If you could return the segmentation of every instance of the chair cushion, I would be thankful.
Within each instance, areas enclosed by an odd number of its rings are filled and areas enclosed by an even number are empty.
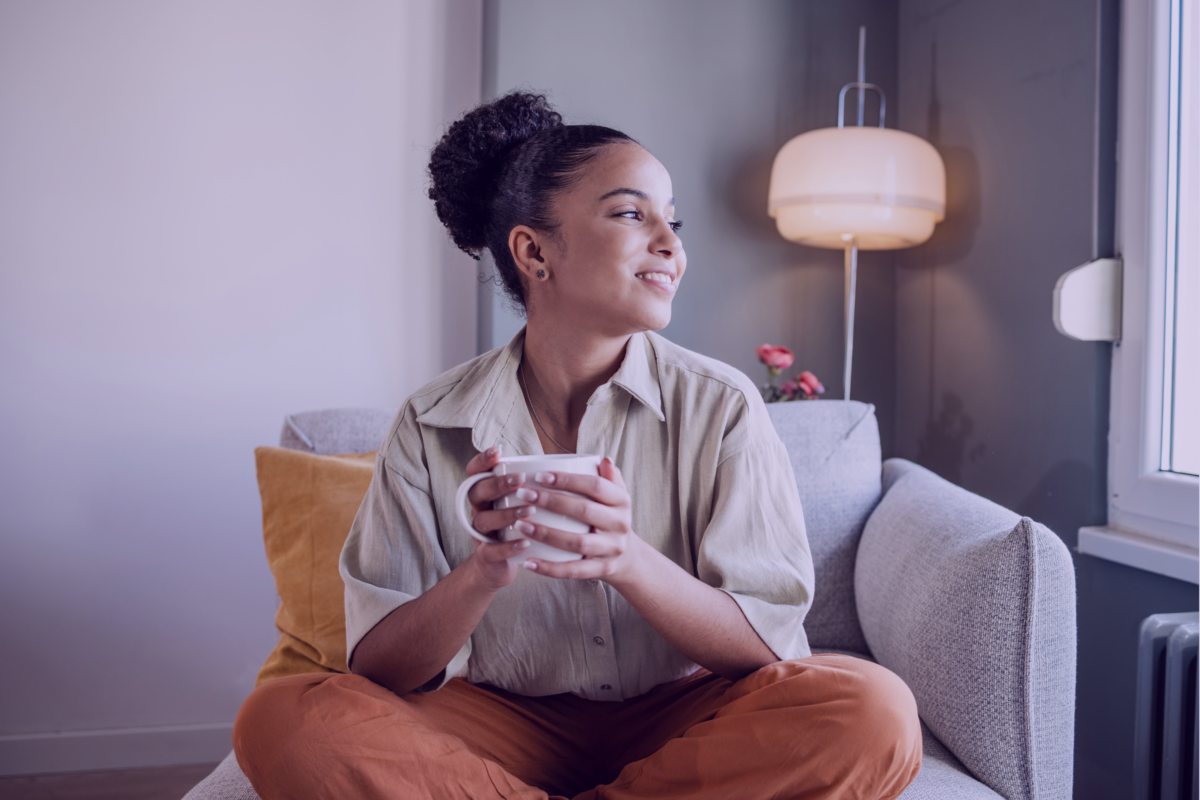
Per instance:
[[[854,590],[855,555],[865,522],[881,497],[881,456],[878,428],[872,405],[851,401],[823,400],[767,404],[768,412],[780,437],[788,451],[800,495],[815,572],[814,602],[804,624],[811,646],[866,653],[868,648],[858,621]]]
[[[975,778],[933,734],[922,721],[921,725],[923,748],[922,764],[919,774],[900,796],[899,800],[998,800],[1000,796]],[[852,656],[871,661],[875,660],[869,655],[831,648],[814,648],[814,654],[833,653]]]
[[[934,735],[923,722],[922,727],[923,753],[921,768],[916,778],[900,796],[899,800],[1002,800],[1000,795],[973,777],[945,746]]]
[[[866,524],[858,553],[854,586],[862,628],[874,657],[905,680],[915,695],[924,722],[970,772],[1009,800],[1071,797],[1072,781],[1075,668],[1075,587],[1072,561],[1062,541],[1048,529],[950,483],[919,466],[900,459],[890,459],[883,468],[884,497]]]
[[[266,555],[281,600],[275,623],[282,634],[280,641],[258,674],[256,686],[274,678],[309,672],[347,672],[343,584],[338,571],[338,557],[373,474],[375,455],[322,456],[283,448],[262,447],[255,450],[263,514],[263,532]]]

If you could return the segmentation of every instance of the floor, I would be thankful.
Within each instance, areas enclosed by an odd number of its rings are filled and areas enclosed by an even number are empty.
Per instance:
[[[120,770],[12,777],[0,777],[0,800],[179,800],[215,768],[214,764]]]

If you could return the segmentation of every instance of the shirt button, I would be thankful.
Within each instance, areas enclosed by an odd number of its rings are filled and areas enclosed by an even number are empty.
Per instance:
[[[612,689],[611,685],[607,684],[603,684],[600,688],[603,690],[607,691]]]
[[[593,638],[594,643],[601,646],[604,645],[604,639],[598,635]]]
[[[599,585],[599,581],[596,579],[590,579],[589,578],[588,583],[590,587],[595,588]]]

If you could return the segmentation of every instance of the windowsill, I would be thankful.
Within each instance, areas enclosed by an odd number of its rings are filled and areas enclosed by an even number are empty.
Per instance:
[[[1078,552],[1145,570],[1195,584],[1200,584],[1200,557],[1197,550],[1150,538],[1124,529],[1109,527],[1084,527],[1079,529]]]

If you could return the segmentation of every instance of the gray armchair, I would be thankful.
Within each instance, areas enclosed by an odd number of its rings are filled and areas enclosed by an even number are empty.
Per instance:
[[[1065,800],[1072,795],[1075,668],[1075,586],[1072,562],[1062,541],[1045,527],[953,485],[911,462],[893,458],[882,464],[874,407],[859,402],[828,401],[770,404],[769,413],[790,455],[802,502],[816,573],[816,595],[805,626],[816,652],[846,652],[882,663],[906,681],[916,697],[924,729],[924,762],[920,773],[902,800],[968,800],[1003,797],[1012,800]],[[389,412],[342,410],[293,415],[286,419],[280,446],[326,454],[376,450],[393,415]],[[184,800],[258,800],[232,754]]]

